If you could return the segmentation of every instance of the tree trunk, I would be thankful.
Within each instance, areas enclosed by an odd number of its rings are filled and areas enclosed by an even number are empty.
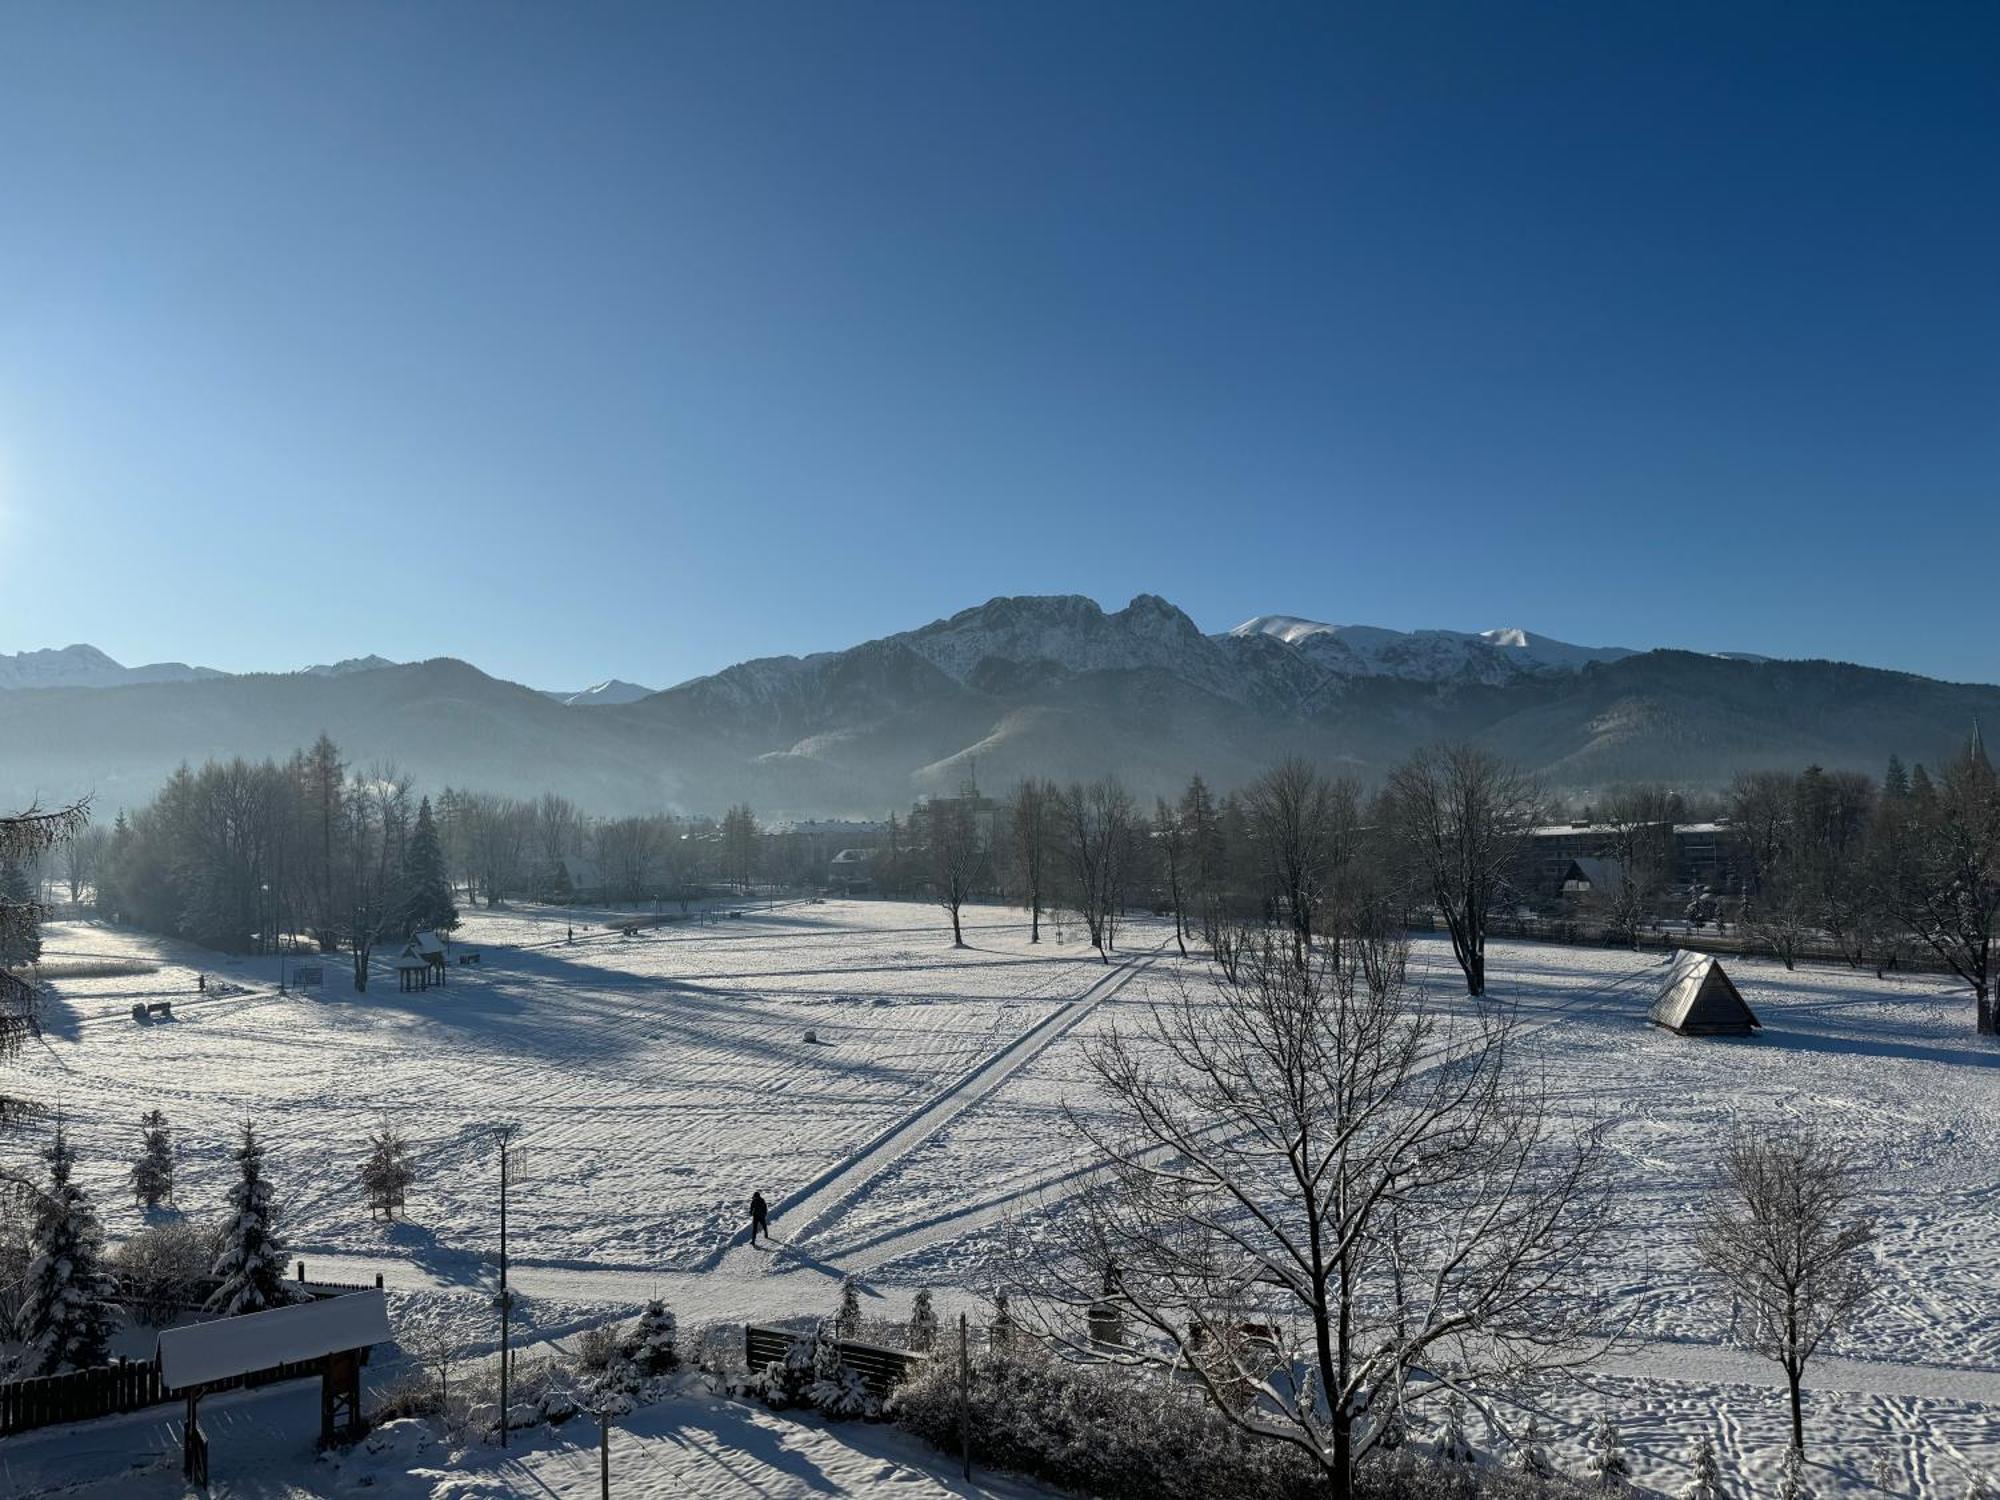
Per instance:
[[[1797,1365],[1789,1364],[1786,1366],[1789,1386],[1793,1443],[1803,1457],[1804,1452],[1801,1393],[1801,1379],[1802,1371]]]
[[[957,905],[952,905],[951,911],[953,938],[954,947],[961,947],[965,946],[963,942],[960,921],[960,912]]]

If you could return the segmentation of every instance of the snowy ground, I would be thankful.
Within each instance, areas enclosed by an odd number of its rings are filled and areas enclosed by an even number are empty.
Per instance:
[[[1014,912],[975,912],[964,951],[950,948],[938,910],[917,904],[798,904],[626,938],[549,913],[473,914],[461,938],[486,956],[443,989],[404,997],[385,975],[361,998],[332,963],[323,995],[279,997],[272,964],[237,962],[82,923],[51,930],[50,953],[158,960],[156,973],[59,980],[43,1046],[14,1065],[10,1086],[63,1109],[114,1238],[139,1225],[120,1189],[142,1109],[165,1108],[179,1135],[181,1208],[204,1218],[222,1201],[232,1130],[247,1115],[267,1134],[294,1250],[320,1275],[356,1280],[381,1270],[403,1306],[454,1317],[474,1340],[494,1337],[488,1306],[497,1223],[494,1124],[521,1124],[529,1176],[510,1205],[514,1274],[530,1336],[555,1336],[665,1294],[687,1323],[824,1309],[842,1272],[860,1273],[874,1294],[869,1312],[900,1317],[915,1286],[932,1283],[949,1309],[991,1284],[1004,1218],[1044,1197],[1083,1166],[1061,1105],[1086,1102],[1078,1043],[1170,990],[1182,969],[1163,928],[1131,927],[1128,962],[1107,972],[1078,942],[1032,948]],[[1520,1006],[1528,1061],[1543,1069],[1560,1107],[1597,1126],[1623,1162],[1615,1251],[1604,1266],[1646,1342],[1549,1415],[1576,1424],[1608,1404],[1627,1422],[1652,1481],[1670,1484],[1687,1433],[1710,1428],[1741,1478],[1764,1482],[1784,1440],[1772,1374],[1728,1345],[1729,1307],[1707,1294],[1688,1251],[1694,1214],[1732,1115],[1806,1115],[1849,1140],[1878,1171],[1888,1292],[1812,1385],[1809,1436],[1829,1490],[1893,1477],[1896,1492],[1959,1497],[1981,1467],[2000,1483],[2000,1050],[1973,1038],[1969,1002],[1943,983],[1732,963],[1732,974],[1767,1028],[1755,1040],[1684,1041],[1643,1024],[1655,960],[1613,950],[1498,943],[1489,959],[1498,998]],[[368,1131],[385,1112],[417,1143],[420,1178],[407,1225],[371,1225],[353,1183]],[[729,1243],[753,1186],[772,1199],[781,1249],[775,1254]],[[1413,960],[1441,1000],[1457,1005],[1448,950],[1425,940]],[[134,999],[174,998],[173,1023],[134,1024]],[[246,987],[244,994],[193,996],[197,970]],[[902,1492],[902,1481],[857,1483],[840,1461],[846,1493]],[[9,1159],[33,1142],[0,1137]]]

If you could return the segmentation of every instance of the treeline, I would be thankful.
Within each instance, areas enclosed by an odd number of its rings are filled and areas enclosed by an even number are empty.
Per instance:
[[[1279,764],[1242,790],[1218,796],[1197,776],[1178,799],[1143,809],[1113,780],[1063,786],[1029,779],[999,802],[970,789],[919,806],[891,829],[874,863],[877,886],[890,895],[928,895],[948,911],[954,940],[961,941],[961,907],[985,895],[1018,902],[1028,911],[1034,941],[1048,909],[1073,913],[1102,954],[1115,945],[1119,913],[1138,903],[1172,916],[1181,951],[1194,939],[1228,967],[1248,928],[1282,926],[1302,954],[1321,937],[1367,936],[1426,912],[1445,927],[1471,994],[1484,992],[1486,939],[1496,917],[1549,904],[1530,879],[1531,833],[1549,806],[1526,777],[1475,747],[1443,746],[1413,754],[1373,795],[1296,759]],[[1675,886],[1674,824],[1686,815],[1678,795],[1653,787],[1621,788],[1592,810],[1591,828],[1612,878],[1591,900],[1608,931],[1633,934],[1671,900],[1695,923],[1733,911],[1747,937],[1790,966],[1810,941],[1828,940],[1853,964],[1886,968],[1921,950],[1972,988],[1980,1031],[2000,1031],[1993,948],[2000,914],[2000,786],[1978,737],[1936,775],[1892,761],[1882,783],[1853,772],[1761,772],[1739,777],[1724,802],[1739,875],[1734,890]]]

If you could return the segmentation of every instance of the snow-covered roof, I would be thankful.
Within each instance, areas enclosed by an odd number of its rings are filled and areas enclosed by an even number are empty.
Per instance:
[[[162,1331],[157,1341],[162,1384],[168,1390],[181,1390],[288,1363],[313,1359],[392,1340],[383,1290],[370,1290]]]
[[[423,956],[442,956],[445,951],[445,943],[435,931],[424,930],[416,933],[412,939],[408,950]]]
[[[1762,1027],[1714,955],[1684,949],[1669,968],[1649,1017],[1653,1023],[1686,1034],[1727,1032],[1744,1033]]]
[[[1619,860],[1589,856],[1579,856],[1570,860],[1564,883],[1579,878],[1594,891],[1609,890],[1623,881],[1623,866]]]

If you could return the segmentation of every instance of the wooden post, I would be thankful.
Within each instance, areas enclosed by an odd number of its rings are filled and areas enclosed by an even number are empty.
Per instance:
[[[969,1482],[971,1478],[971,1426],[969,1396],[970,1373],[969,1354],[969,1322],[967,1314],[962,1310],[960,1320],[961,1345],[960,1394],[960,1431],[964,1478]]]
[[[610,1500],[609,1441],[609,1409],[600,1411],[600,1462],[601,1500]]]

